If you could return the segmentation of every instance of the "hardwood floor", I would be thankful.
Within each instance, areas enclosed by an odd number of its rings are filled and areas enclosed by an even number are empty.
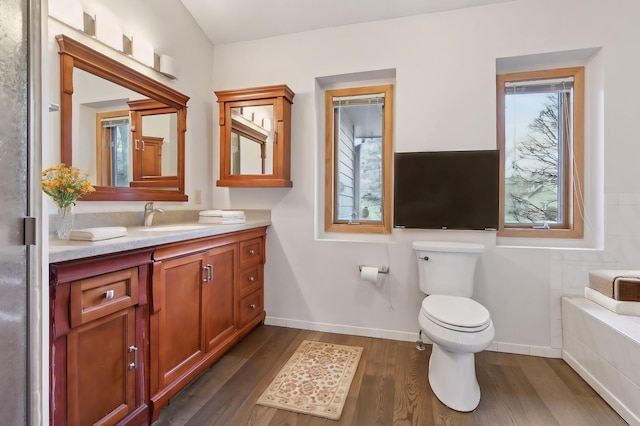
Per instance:
[[[351,426],[396,425],[487,425],[563,425],[627,425],[624,420],[562,360],[484,351],[476,355],[477,375],[482,394],[479,406],[471,413],[456,412],[443,405],[431,391],[427,374],[431,345],[424,351],[417,351],[414,343],[268,326],[260,326],[212,367],[175,397],[163,411],[154,426],[173,425],[233,425],[280,426],[347,425]],[[257,399],[303,340],[313,340],[364,347],[362,357],[340,420],[336,421],[255,405]]]

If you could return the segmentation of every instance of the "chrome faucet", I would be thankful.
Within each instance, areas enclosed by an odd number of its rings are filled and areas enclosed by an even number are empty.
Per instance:
[[[149,202],[145,204],[145,206],[143,224],[143,226],[151,226],[153,221],[154,216],[157,212],[161,214],[165,213],[165,210],[161,208],[154,208],[154,206],[153,202]]]

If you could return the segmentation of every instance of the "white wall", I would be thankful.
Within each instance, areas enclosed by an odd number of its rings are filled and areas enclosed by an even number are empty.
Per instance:
[[[186,188],[192,199],[189,203],[160,203],[171,209],[194,208],[194,190],[203,189],[203,208],[271,208],[273,225],[268,232],[265,303],[269,322],[302,327],[404,339],[415,339],[418,311],[423,295],[418,291],[416,263],[410,242],[419,239],[446,239],[481,242],[487,246],[477,270],[476,298],[490,310],[497,330],[494,349],[548,356],[561,355],[560,294],[581,292],[589,269],[604,267],[638,268],[640,249],[640,181],[636,164],[640,151],[635,125],[640,115],[640,87],[634,84],[640,61],[638,53],[640,3],[634,1],[522,0],[483,7],[302,33],[249,42],[212,47],[178,0],[85,0],[115,10],[127,10],[120,17],[125,32],[146,37],[160,51],[176,58],[180,66],[177,81],[169,80],[49,19],[48,58],[49,79],[44,82],[44,102],[59,103],[58,54],[53,35],[65,32],[189,95],[186,141]],[[589,210],[590,240],[580,245],[601,250],[521,247],[540,242],[518,241],[518,248],[485,232],[398,230],[388,239],[376,243],[315,240],[318,200],[322,198],[320,148],[322,130],[318,118],[317,78],[377,70],[396,70],[394,140],[396,151],[495,148],[495,77],[497,59],[601,47],[587,65],[588,93],[587,140],[587,203]],[[213,91],[282,83],[294,90],[292,137],[292,188],[218,188],[213,185],[219,174],[219,145],[218,110]],[[59,116],[52,112],[44,142],[44,167],[59,162]],[[144,202],[79,202],[77,212],[142,210]],[[389,265],[391,272],[375,285],[359,282],[358,264]],[[247,67],[247,57],[260,66]]]
[[[214,47],[213,77],[215,90],[285,83],[295,92],[292,123],[292,189],[213,188],[214,207],[271,208],[273,225],[269,230],[266,275],[266,309],[270,323],[334,331],[408,339],[416,337],[418,312],[422,296],[418,290],[416,264],[409,242],[420,239],[477,241],[487,245],[478,268],[475,297],[488,308],[496,325],[496,350],[560,357],[561,337],[559,295],[582,292],[589,268],[612,267],[637,267],[636,259],[640,253],[640,226],[634,222],[640,211],[640,183],[636,163],[640,149],[634,124],[640,114],[639,91],[634,78],[640,63],[636,41],[640,40],[640,28],[635,21],[640,12],[640,3],[634,1],[522,0],[490,6],[328,29]],[[586,202],[588,210],[589,241],[579,242],[545,241],[545,245],[582,247],[572,249],[533,247],[538,241],[496,241],[495,234],[482,232],[395,230],[390,241],[375,243],[314,240],[314,230],[318,220],[317,203],[322,197],[322,181],[317,179],[324,160],[318,156],[322,123],[317,123],[316,78],[392,68],[396,71],[394,134],[395,150],[490,149],[496,146],[495,80],[497,59],[591,48],[602,48],[586,63],[588,84]],[[392,272],[374,285],[359,281],[358,264],[388,265]],[[219,146],[217,114],[214,110],[213,132],[214,148]],[[213,155],[214,176],[218,174],[217,155]],[[257,67],[241,66],[250,57]]]
[[[192,209],[205,208],[211,204],[211,188],[217,176],[213,174],[210,162],[213,155],[212,138],[212,117],[215,101],[213,94],[211,70],[213,66],[212,45],[184,7],[181,2],[173,0],[80,0],[86,9],[99,14],[102,9],[116,15],[125,35],[147,39],[157,51],[173,57],[178,65],[177,80],[172,80],[91,38],[53,19],[48,19],[48,37],[42,43],[49,72],[43,83],[43,102],[60,104],[59,83],[59,57],[55,34],[65,34],[181,92],[190,97],[187,106],[187,126],[185,150],[186,161],[185,176],[186,193],[191,197],[189,203],[159,203],[164,209]],[[49,121],[49,134],[45,135],[43,151],[43,165],[47,167],[60,162],[59,145],[59,113],[51,113],[43,118]],[[79,202],[75,209],[76,213],[104,211],[143,211],[144,201],[138,202]],[[201,190],[203,195],[201,205],[195,205],[195,190]],[[51,202],[49,211],[54,212]]]

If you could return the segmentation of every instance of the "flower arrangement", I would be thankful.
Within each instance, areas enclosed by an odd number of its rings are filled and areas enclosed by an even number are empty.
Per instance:
[[[42,176],[42,188],[45,193],[50,196],[59,208],[65,208],[76,204],[76,200],[85,194],[94,192],[95,188],[91,185],[87,179],[88,173],[81,173],[79,169],[74,167],[68,167],[64,164],[59,164],[43,171]]]

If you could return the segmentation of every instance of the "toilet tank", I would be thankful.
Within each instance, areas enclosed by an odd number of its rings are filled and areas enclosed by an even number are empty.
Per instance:
[[[472,297],[473,293],[475,266],[484,248],[483,244],[460,242],[425,241],[414,241],[412,245],[417,257],[419,276],[419,285],[422,292],[429,295],[434,294],[448,295],[466,297]]]

